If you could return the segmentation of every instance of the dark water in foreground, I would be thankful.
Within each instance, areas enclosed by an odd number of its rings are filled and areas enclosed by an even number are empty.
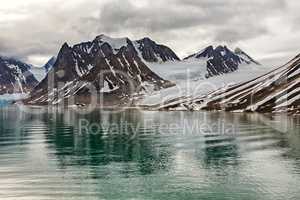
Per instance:
[[[82,115],[72,111],[57,112],[53,111],[39,114],[33,114],[22,112],[14,108],[8,108],[0,110],[0,199],[54,200],[59,199],[160,199],[164,200],[171,199],[187,200],[200,199],[274,200],[278,199],[293,200],[300,199],[300,124],[298,118],[287,118],[283,116],[273,118],[257,115],[214,113],[197,112],[193,113],[181,112],[151,112],[127,111],[122,113],[102,112],[98,111],[88,114]]]

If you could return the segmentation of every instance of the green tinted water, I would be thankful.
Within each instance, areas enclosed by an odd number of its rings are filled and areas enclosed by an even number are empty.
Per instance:
[[[73,111],[66,111],[60,112],[52,111],[42,113],[38,109],[39,115],[20,111],[16,108],[1,109],[0,121],[0,200],[28,199],[32,200],[53,199],[158,199],[166,200],[171,199],[212,199],[263,200],[286,199],[296,200],[300,198],[300,130],[297,118],[270,118],[259,115],[231,114],[197,112],[193,113],[181,112],[163,112],[129,111],[118,113],[96,111],[92,113],[83,115]]]

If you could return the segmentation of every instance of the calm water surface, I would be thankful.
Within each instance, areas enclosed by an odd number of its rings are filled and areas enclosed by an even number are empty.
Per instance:
[[[300,119],[281,116],[272,118],[260,115],[193,112],[162,112],[128,111],[120,113],[97,111],[87,114],[82,114],[69,110],[60,111],[50,110],[46,112],[36,109],[21,111],[17,108],[6,108],[0,110],[0,200],[14,200],[23,199],[33,200],[82,199],[160,199],[165,200],[169,199],[188,200],[196,199],[271,200],[295,200],[300,199]]]

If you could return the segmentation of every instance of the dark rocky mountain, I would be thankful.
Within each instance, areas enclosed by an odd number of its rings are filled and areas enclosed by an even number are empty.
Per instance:
[[[21,93],[28,93],[38,82],[30,70],[31,66],[25,63],[18,60],[12,58],[2,57],[0,55],[0,95],[6,94]]]
[[[94,97],[98,98],[96,103],[104,106],[119,105],[132,99],[133,95],[151,90],[157,90],[168,87],[173,86],[174,84],[161,78],[149,69],[139,56],[134,44],[129,38],[111,38],[104,35],[99,35],[92,41],[77,44],[72,47],[65,43],[60,50],[56,61],[53,67],[48,73],[45,79],[43,79],[31,93],[30,97],[23,102],[30,104],[57,104],[72,100],[74,104],[89,104]],[[103,97],[100,103],[98,97]]]
[[[185,58],[183,59],[185,60],[192,59],[196,59],[194,58],[198,59],[209,58],[213,57],[214,53],[214,48],[213,46],[209,46],[200,51]]]
[[[56,61],[56,57],[54,56],[52,57],[51,57],[43,67],[44,68],[46,73],[50,71],[50,70],[54,65]]]
[[[207,47],[201,51],[195,54],[193,54],[185,58],[184,60],[201,60],[206,62],[207,72],[207,78],[214,76],[228,73],[233,72],[239,69],[239,66],[243,64],[256,64],[256,65],[260,64],[253,59],[247,54],[243,51],[241,49],[237,48],[235,52],[234,52],[225,46],[217,46],[215,49],[213,46],[209,46]]]
[[[159,62],[176,61],[180,61],[180,58],[176,55],[174,51],[173,51],[168,47],[164,45],[158,44],[149,38],[143,38],[143,39],[135,41],[134,43],[137,51],[138,51],[143,59],[148,62]]]

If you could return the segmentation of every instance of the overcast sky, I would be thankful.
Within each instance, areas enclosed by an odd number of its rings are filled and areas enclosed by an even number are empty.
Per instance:
[[[93,40],[95,36],[103,33],[115,37],[128,37],[132,39],[137,39],[147,36],[160,43],[169,45],[181,58],[197,51],[210,44],[225,44],[232,48],[239,47],[258,60],[272,59],[283,60],[293,57],[300,52],[300,27],[298,23],[300,19],[300,1],[294,0],[162,0],[51,0],[0,0],[0,54],[19,58],[27,62],[37,65],[43,64],[53,55],[57,54],[61,45],[66,41],[71,45],[83,41]]]

